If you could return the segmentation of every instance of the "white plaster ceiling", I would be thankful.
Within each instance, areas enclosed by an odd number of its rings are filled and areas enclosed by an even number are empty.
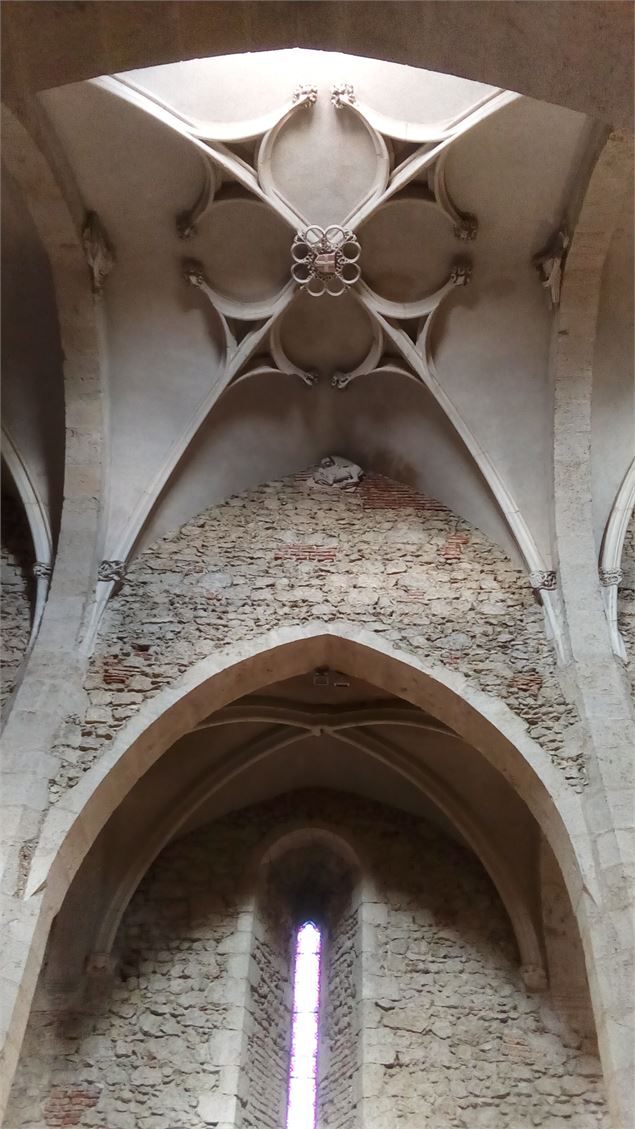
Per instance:
[[[548,370],[551,312],[531,261],[566,214],[589,133],[587,118],[568,110],[516,97],[453,142],[447,153],[446,182],[456,206],[479,220],[476,240],[457,240],[450,217],[428,199],[424,173],[359,227],[362,279],[387,300],[423,299],[446,282],[456,259],[470,258],[473,270],[470,286],[453,288],[443,299],[430,338],[436,379],[471,436],[471,453],[431,391],[410,377],[389,372],[359,377],[343,391],[330,387],[332,373],[356,367],[371,346],[377,322],[354,294],[335,299],[295,293],[279,322],[281,343],[292,365],[318,373],[319,382],[310,388],[297,377],[269,372],[245,379],[213,403],[223,368],[223,328],[204,292],[183,279],[183,258],[199,260],[210,287],[239,302],[273,299],[289,279],[292,228],[270,203],[280,192],[309,223],[340,223],[377,181],[379,142],[350,105],[336,110],[329,97],[332,82],[352,83],[357,102],[426,136],[496,93],[480,84],[385,63],[317,52],[289,51],[173,64],[121,77],[169,107],[165,121],[126,100],[131,88],[83,83],[46,92],[42,102],[69,161],[87,209],[97,211],[117,254],[104,288],[110,440],[107,513],[103,531],[104,557],[126,556],[132,543],[147,543],[230,493],[305,466],[334,451],[409,481],[445,502],[517,555],[517,541],[501,510],[518,508],[537,554],[550,560],[551,448],[552,410]],[[267,163],[269,201],[259,202],[225,174],[213,205],[187,241],[178,238],[175,218],[193,205],[204,184],[204,159],[195,145],[172,128],[181,115],[242,128],[242,123],[287,104],[299,83],[314,83],[318,101],[298,107],[281,127]],[[387,143],[394,163],[407,158],[418,146],[397,140]],[[253,159],[253,142],[246,141],[229,150],[247,161]],[[502,485],[504,504],[493,496],[492,480]],[[383,350],[395,358],[398,349],[388,341]],[[482,468],[493,468],[489,483]]]

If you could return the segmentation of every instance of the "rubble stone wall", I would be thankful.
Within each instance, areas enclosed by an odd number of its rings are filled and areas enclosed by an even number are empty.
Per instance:
[[[542,612],[524,575],[491,540],[440,504],[407,486],[370,474],[352,491],[318,485],[305,473],[235,496],[194,519],[138,555],[121,590],[110,602],[85,684],[89,701],[85,716],[68,718],[56,742],[60,768],[50,785],[53,800],[77,782],[139,706],[198,662],[238,639],[249,640],[275,628],[299,626],[312,621],[343,621],[375,632],[391,644],[419,658],[429,658],[465,675],[481,690],[505,701],[527,724],[530,734],[545,748],[575,788],[585,783],[582,753],[574,738],[577,715],[559,685],[552,646],[546,638]]]
[[[2,521],[0,583],[2,594],[0,613],[0,715],[4,715],[18,675],[29,641],[31,626],[31,602],[34,583],[31,573],[34,558],[31,537],[24,511],[11,496],[2,496]]]
[[[323,978],[324,1004],[321,1015],[320,1067],[318,1097],[318,1129],[352,1129],[360,1124],[360,1088],[359,1069],[361,1065],[359,1011],[360,968],[361,958],[359,922],[359,905],[352,901],[338,918],[326,939]]]
[[[243,1038],[253,1030],[245,1000],[254,998],[275,1028],[277,1014],[267,1015],[273,995],[252,996],[246,951],[260,941],[242,880],[259,845],[284,827],[323,824],[347,837],[362,861],[364,893],[357,906],[365,926],[360,931],[348,917],[327,981],[334,1002],[361,998],[363,1021],[353,1057],[345,1047],[340,1065],[350,1078],[360,1059],[364,1124],[419,1129],[422,1123],[437,1129],[605,1129],[608,1124],[594,1042],[559,1024],[547,997],[529,995],[522,982],[511,928],[495,891],[476,859],[464,848],[417,818],[349,796],[317,791],[292,794],[228,816],[171,844],[153,865],[126,912],[116,944],[121,964],[113,980],[69,1011],[39,990],[5,1129],[47,1129],[70,1125],[85,1129],[194,1129],[239,1126],[248,1102],[245,1082]],[[321,1106],[323,1129],[354,1127],[355,1108]],[[274,1124],[276,1113],[263,1111],[262,1124]],[[362,975],[351,975],[353,953]]]
[[[281,1129],[284,1122],[292,997],[290,980],[292,928],[287,908],[272,890],[270,904],[259,903],[255,916],[253,938],[250,957],[250,990],[248,998],[249,1016],[245,1042],[247,1051],[240,1088],[243,1106],[242,1125],[246,1129]]]

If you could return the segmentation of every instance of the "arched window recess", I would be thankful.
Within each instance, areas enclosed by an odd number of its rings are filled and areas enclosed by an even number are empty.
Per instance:
[[[323,928],[313,919],[300,920],[294,929],[292,975],[293,996],[291,1026],[291,1040],[287,1094],[286,1129],[315,1129],[317,1113],[318,1061],[320,1034],[320,1008],[323,936]]]

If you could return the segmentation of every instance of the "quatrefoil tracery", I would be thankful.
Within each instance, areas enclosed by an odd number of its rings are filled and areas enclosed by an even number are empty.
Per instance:
[[[358,261],[362,250],[355,233],[334,224],[325,229],[317,225],[312,225],[303,231],[298,231],[291,246],[292,267],[291,276],[300,287],[312,296],[320,296],[326,293],[334,297],[342,294],[361,278],[361,269]]]
[[[366,360],[350,373],[334,373],[332,385],[345,388],[357,375],[394,371],[423,383],[438,403],[483,474],[508,521],[530,572],[545,568],[542,558],[507,486],[437,378],[428,349],[430,327],[436,310],[453,287],[469,282],[471,269],[468,263],[455,264],[444,287],[426,298],[404,303],[392,302],[373,292],[363,281],[355,258],[345,256],[343,247],[309,248],[304,259],[308,277],[301,282],[296,274],[274,299],[246,304],[211,290],[201,264],[190,261],[185,272],[190,282],[204,292],[224,327],[226,347],[225,364],[161,470],[111,557],[126,560],[154,504],[194,437],[225,390],[236,381],[264,372],[296,373],[308,384],[314,383],[314,373],[302,372],[288,360],[280,343],[280,321],[301,285],[314,294],[350,291],[365,308],[373,327],[374,341]],[[268,206],[295,232],[305,236],[312,226],[277,189],[272,173],[272,150],[281,128],[301,106],[310,111],[318,96],[315,86],[302,85],[282,108],[243,125],[192,122],[125,78],[106,77],[90,81],[160,121],[198,150],[204,163],[204,185],[194,205],[178,217],[179,236],[192,237],[213,204],[215,195],[225,177]],[[351,85],[343,82],[331,92],[335,110],[355,113],[372,138],[376,156],[376,179],[364,198],[341,223],[341,231],[354,234],[377,209],[415,182],[426,181],[433,202],[452,223],[456,237],[463,240],[475,238],[477,227],[475,218],[455,207],[446,184],[446,158],[455,140],[520,96],[506,91],[489,92],[476,104],[440,129],[385,117],[359,101]],[[393,168],[386,138],[416,146],[411,153]],[[257,141],[253,164],[227,146],[248,141]],[[559,638],[559,623],[546,593],[545,606],[555,639]],[[399,321],[419,318],[419,327],[414,343]],[[254,324],[238,341],[229,323],[237,320]],[[403,361],[381,365],[385,345]],[[272,358],[271,365],[257,363],[264,350]],[[298,254],[297,233],[292,241]]]
[[[305,222],[297,226],[291,245],[291,285],[314,297],[338,297],[350,290],[365,308],[374,329],[374,343],[366,359],[350,372],[335,371],[330,382],[334,388],[345,388],[358,376],[396,370],[425,384],[429,373],[428,340],[433,314],[453,287],[468,283],[472,268],[466,261],[453,263],[447,283],[433,294],[404,304],[384,299],[362,282],[361,245],[353,225],[359,226],[396,193],[413,192],[415,177],[424,176],[430,196],[426,206],[434,205],[453,222],[455,236],[464,239],[476,236],[476,220],[456,209],[446,188],[443,161],[450,142],[464,131],[469,113],[431,138],[431,129],[386,120],[358,102],[351,84],[341,83],[331,89],[331,101],[336,110],[351,107],[374,139],[377,158],[375,183],[345,223],[325,227]],[[185,276],[205,294],[223,325],[227,351],[225,386],[265,372],[296,373],[309,387],[317,381],[316,375],[294,366],[284,353],[280,338],[280,320],[293,296],[286,288],[269,302],[247,304],[226,298],[209,287],[202,264],[187,260]],[[292,101],[275,114],[243,128],[239,138],[253,137],[267,125],[256,151],[253,168],[223,145],[218,166],[219,144],[208,139],[215,133],[211,125],[197,131],[197,138],[208,137],[205,182],[195,204],[178,218],[179,236],[190,237],[212,206],[223,176],[230,174],[233,159],[235,177],[244,192],[255,193],[290,224],[291,216],[303,219],[275,187],[271,173],[271,153],[281,127],[300,106],[310,110],[317,98],[317,87],[305,83],[295,90]],[[416,141],[418,148],[390,172],[390,157],[383,135]],[[265,321],[265,326],[244,335],[239,348],[226,317],[253,322],[257,312]],[[396,346],[405,367],[397,365],[377,367],[385,343]],[[400,320],[419,317],[420,327],[414,348]],[[267,347],[272,363],[253,365],[250,358]],[[479,118],[491,96],[477,106]]]

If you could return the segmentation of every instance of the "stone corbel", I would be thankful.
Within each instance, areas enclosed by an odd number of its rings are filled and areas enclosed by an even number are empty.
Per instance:
[[[35,578],[49,581],[52,573],[52,564],[44,561],[36,561],[32,567],[32,573]]]
[[[104,283],[115,263],[115,257],[113,248],[105,229],[97,213],[89,210],[86,215],[82,231],[82,244],[90,271],[93,293],[98,296],[102,294]]]
[[[98,566],[97,577],[98,582],[122,584],[126,576],[126,565],[125,561],[117,559],[103,559]]]
[[[553,235],[543,250],[534,255],[532,261],[543,287],[547,291],[550,308],[557,308],[560,301],[563,274],[567,251],[570,243],[570,238],[564,225]]]
[[[624,575],[622,570],[619,566],[618,568],[600,568],[599,575],[600,583],[602,587],[617,587],[621,584]]]
[[[529,573],[529,582],[534,592],[553,591],[557,589],[557,574],[555,570],[536,570]]]

